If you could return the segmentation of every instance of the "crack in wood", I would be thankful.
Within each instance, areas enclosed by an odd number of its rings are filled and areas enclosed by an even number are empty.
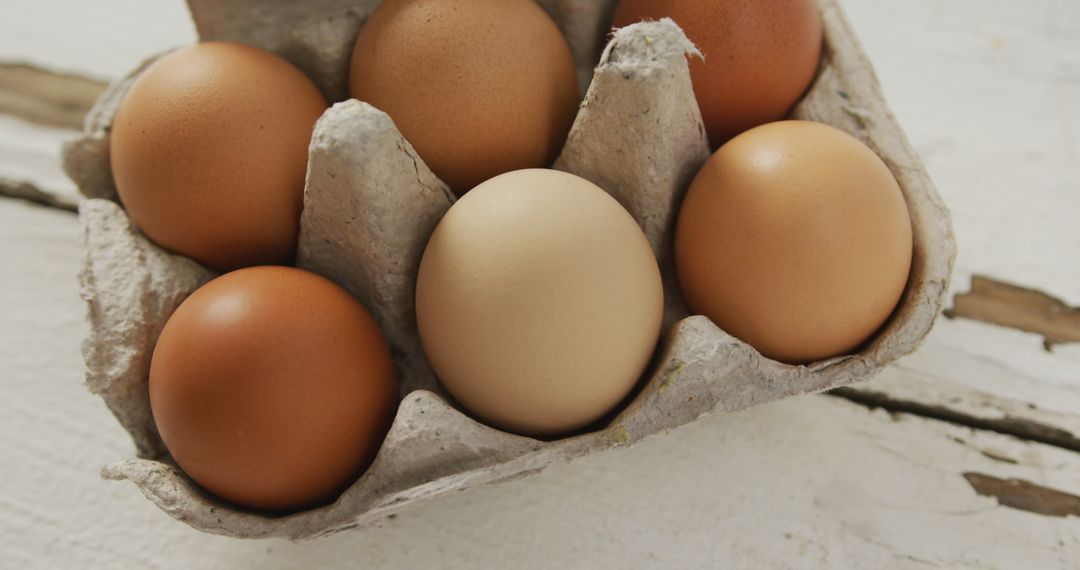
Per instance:
[[[20,199],[32,202],[41,205],[76,213],[78,212],[78,202],[76,198],[57,193],[42,190],[30,182],[13,180],[0,176],[0,197]]]
[[[897,399],[885,393],[872,391],[863,388],[857,389],[841,387],[827,393],[870,408],[879,408],[891,413],[903,413],[933,419],[984,431],[991,431],[1080,453],[1080,438],[1066,430],[1032,420],[1007,416],[1000,418],[984,418],[971,415],[943,406]]]
[[[83,124],[83,118],[107,86],[105,82],[78,76],[54,72],[23,64],[0,63],[0,113],[8,114],[42,125],[80,130]]]
[[[1055,517],[1080,516],[1080,496],[1045,487],[1019,479],[1002,479],[979,473],[967,472],[962,475],[979,495],[995,498],[1000,505],[1037,514]]]
[[[1004,463],[1015,465],[1020,463],[1018,460],[999,450],[991,448],[984,448],[979,451],[985,456],[990,459]]]
[[[1045,349],[1049,350],[1056,344],[1080,342],[1080,308],[1072,307],[1059,299],[1039,291],[1001,282],[987,276],[975,275],[972,279],[970,292],[954,296],[954,306],[944,312],[948,318],[964,318],[1038,334],[1043,336]]]

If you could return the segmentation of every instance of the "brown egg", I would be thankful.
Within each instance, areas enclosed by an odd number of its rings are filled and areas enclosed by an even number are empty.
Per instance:
[[[342,288],[317,275],[287,267],[255,267],[229,273],[200,288],[177,309],[164,327],[153,353],[149,383],[150,402],[157,427],[172,457],[192,479],[222,499],[257,510],[289,511],[329,502],[357,478],[373,459],[390,424],[398,400],[389,348],[371,315]]]
[[[604,416],[626,398],[647,366],[659,336],[663,309],[661,277],[649,243],[632,217],[606,192],[578,176],[552,170],[532,169],[503,174],[476,187],[451,208],[434,231],[422,259],[416,288],[417,316],[424,349],[443,386],[468,410],[486,422],[506,430],[533,436],[559,435],[586,427]]]
[[[151,239],[166,249],[192,258],[219,272],[251,265],[290,263],[295,251],[302,200],[308,147],[315,123],[327,105],[321,93],[303,73],[282,58],[265,51],[243,45],[213,42],[188,46],[168,54],[149,67],[124,98],[112,126],[110,147],[112,170],[121,201],[136,224]]]
[[[900,187],[882,160],[861,142],[836,128],[811,122],[789,121],[760,126],[735,138],[716,152],[694,179],[679,213],[675,242],[676,274],[691,311],[708,316],[719,327],[753,346],[767,357],[790,363],[805,363],[853,352],[887,321],[906,287],[912,256],[912,228]]]
[[[562,147],[577,110],[577,83],[571,50],[553,21],[533,0],[385,0],[368,19],[358,37],[352,57],[350,81],[351,95],[386,112],[434,173],[461,195],[486,179],[511,170],[549,166]]]
[[[816,72],[821,54],[822,26],[815,0],[622,0],[617,7],[613,26],[622,27],[647,19],[671,18],[681,27],[704,55],[704,60],[691,57],[690,64],[695,92],[711,142],[715,146],[752,127],[784,118],[807,90]]]

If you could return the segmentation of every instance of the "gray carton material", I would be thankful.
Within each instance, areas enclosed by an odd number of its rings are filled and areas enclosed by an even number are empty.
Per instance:
[[[375,523],[411,504],[449,492],[529,476],[551,464],[636,442],[716,412],[729,412],[795,395],[817,392],[869,378],[891,362],[916,349],[941,311],[956,252],[949,214],[885,102],[867,59],[835,0],[819,0],[825,26],[824,54],[816,81],[792,116],[827,123],[854,135],[880,154],[900,183],[912,218],[915,248],[911,276],[901,304],[881,332],[860,353],[795,367],[767,359],[700,316],[688,316],[678,297],[670,251],[673,226],[681,196],[710,152],[690,81],[687,58],[701,55],[671,20],[639,24],[617,31],[604,46],[613,1],[543,0],[543,4],[572,44],[582,80],[591,80],[565,147],[553,167],[583,176],[610,192],[639,222],[659,258],[666,289],[666,329],[653,367],[632,399],[596,431],[558,440],[542,441],[505,433],[476,422],[446,399],[420,348],[412,303],[416,269],[430,232],[454,199],[383,112],[361,102],[336,103],[320,118],[311,142],[297,265],[336,280],[366,305],[380,323],[394,351],[402,398],[395,420],[371,468],[333,504],[285,516],[270,516],[233,507],[205,493],[171,461],[154,428],[147,395],[148,362],[158,333],[177,304],[214,275],[190,260],[164,252],[143,237],[116,201],[108,159],[108,132],[116,107],[133,80],[152,58],[110,89],[87,118],[83,137],[66,146],[65,167],[87,197],[81,208],[87,249],[81,279],[92,329],[83,347],[89,390],[101,395],[136,443],[136,457],[104,468],[103,477],[133,481],[159,508],[196,529],[229,536],[309,539]],[[304,69],[332,100],[344,100],[350,44],[375,1],[320,0],[303,3],[250,0],[225,3],[189,0],[201,37],[248,43],[277,52]]]

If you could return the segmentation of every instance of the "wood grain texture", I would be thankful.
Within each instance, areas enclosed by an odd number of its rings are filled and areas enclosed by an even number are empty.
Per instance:
[[[1001,479],[979,473],[964,473],[964,477],[976,492],[983,496],[995,498],[1001,505],[1041,515],[1056,517],[1080,516],[1080,496],[1062,492],[1019,479]]]
[[[1080,556],[1080,539],[1074,518],[1049,517],[1002,506],[974,491],[963,473],[977,473],[1003,480],[1018,479],[1073,495],[1080,492],[1080,455],[1066,450],[903,414],[890,414],[826,396],[805,397],[734,414],[713,416],[630,448],[556,467],[533,479],[453,495],[405,512],[379,528],[300,545],[279,541],[237,541],[195,533],[162,514],[131,487],[103,481],[94,476],[98,465],[129,454],[127,439],[103,406],[80,386],[79,341],[83,322],[73,274],[81,256],[77,222],[68,214],[17,201],[0,201],[0,255],[27,269],[0,275],[0,358],[10,366],[0,407],[0,448],[8,472],[0,484],[0,550],[15,567],[291,568],[296,566],[578,568],[613,567],[712,567],[720,565],[761,568],[868,567],[1063,567]]]
[[[866,405],[914,413],[1010,434],[1070,449],[1080,449],[1080,346],[1063,346],[1050,353],[1044,350],[1041,336],[1009,328],[993,326],[962,319],[941,320],[918,352],[901,360],[871,382],[851,387],[841,394]]]
[[[78,190],[75,185],[63,172],[60,164],[61,146],[64,141],[75,136],[77,131],[41,126],[10,115],[0,114],[0,178],[6,179],[11,185],[26,184],[36,189],[43,200],[53,200],[61,204],[77,203]],[[26,193],[10,187],[5,194]]]
[[[83,117],[107,86],[104,82],[73,75],[53,72],[29,65],[0,63],[0,113],[12,115],[42,125],[76,130],[81,128]]]
[[[0,176],[0,197],[20,199],[74,213],[78,211],[78,203],[76,199],[67,195],[54,193],[46,191],[29,182],[13,180]]]
[[[953,306],[945,312],[947,316],[965,318],[1016,329],[1041,335],[1048,350],[1054,345],[1059,344],[1080,342],[1080,308],[1068,306],[1065,302],[1044,292],[999,281],[985,276],[976,275],[971,278],[971,291],[955,296]]]

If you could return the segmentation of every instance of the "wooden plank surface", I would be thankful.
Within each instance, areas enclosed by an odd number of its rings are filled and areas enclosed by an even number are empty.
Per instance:
[[[157,511],[130,486],[97,480],[99,466],[130,455],[130,443],[100,402],[81,389],[82,308],[74,278],[80,256],[76,218],[67,212],[0,197],[0,255],[10,270],[0,272],[0,363],[5,371],[0,404],[0,457],[8,473],[0,487],[0,567],[294,567],[300,564],[376,567],[680,567],[841,568],[972,567],[1074,568],[1080,557],[1080,453],[1080,343],[1045,346],[1048,333],[1068,342],[1071,329],[1040,329],[1040,323],[1071,327],[1070,310],[1080,304],[1080,232],[1076,228],[1080,182],[1080,5],[1071,0],[911,0],[847,0],[845,6],[881,76],[886,92],[955,216],[959,243],[956,318],[941,321],[920,352],[901,361],[875,381],[834,396],[809,397],[706,420],[635,447],[557,467],[533,479],[456,495],[408,511],[378,530],[343,535],[312,544],[236,541],[197,534]],[[0,71],[15,63],[103,80],[124,72],[145,54],[192,38],[182,1],[7,1],[0,23]],[[71,117],[43,121],[24,110],[28,83],[14,90],[0,79],[0,147],[0,183],[25,184],[69,204],[74,190],[56,166],[59,144],[70,133]],[[1003,282],[1034,290],[1061,302],[1042,306],[1054,316],[1031,324],[1031,295],[1001,295]],[[999,286],[988,298],[977,280],[970,296],[972,275],[984,275]]]
[[[1001,506],[993,496],[980,496],[966,477],[1027,481],[1036,497],[1080,491],[1080,453],[906,414],[891,414],[830,396],[806,397],[731,415],[717,415],[631,448],[556,467],[533,479],[452,496],[406,512],[382,528],[300,545],[279,541],[245,542],[198,534],[158,512],[133,487],[96,479],[98,466],[129,454],[131,445],[100,402],[81,388],[78,343],[84,329],[74,276],[79,260],[78,227],[72,215],[17,201],[0,201],[0,256],[21,269],[0,276],[0,356],[7,371],[0,407],[0,444],[7,469],[0,491],[0,550],[14,567],[40,566],[47,553],[50,567],[293,567],[297,564],[372,567],[696,567],[722,562],[754,568],[827,567],[1067,567],[1064,561],[1080,559],[1080,522]]]
[[[51,200],[62,203],[75,203],[78,199],[76,185],[63,173],[60,163],[60,148],[62,143],[74,134],[69,130],[40,126],[11,115],[0,114],[0,196],[12,196],[25,197],[35,191],[42,195],[40,202]],[[28,185],[34,190],[18,189],[18,185]]]
[[[86,111],[104,91],[105,83],[75,75],[55,73],[26,64],[0,64],[0,107],[5,113],[42,125],[77,130],[81,129]]]
[[[1080,73],[1080,4],[1072,0],[1031,0],[1020,3],[1013,0],[847,0],[843,3],[876,68],[886,94],[953,214],[960,254],[954,291],[966,291],[971,274],[980,274],[1050,293],[1073,305],[1080,304],[1080,234],[1076,229],[1076,212],[1080,212]]]

